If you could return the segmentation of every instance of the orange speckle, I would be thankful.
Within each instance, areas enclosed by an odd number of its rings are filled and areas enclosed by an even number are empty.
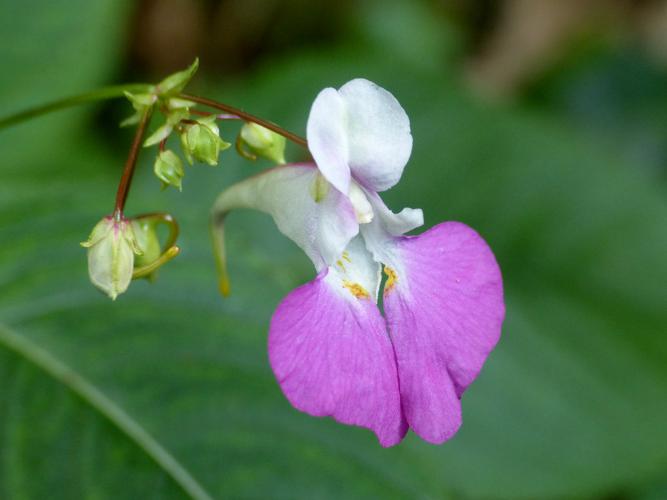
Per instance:
[[[387,278],[384,289],[384,295],[391,291],[394,287],[398,279],[398,275],[397,275],[396,271],[388,266],[384,266],[384,273],[386,274]]]
[[[343,283],[344,287],[348,289],[354,296],[360,299],[365,298],[369,298],[369,294],[360,284],[352,282],[345,280]]]

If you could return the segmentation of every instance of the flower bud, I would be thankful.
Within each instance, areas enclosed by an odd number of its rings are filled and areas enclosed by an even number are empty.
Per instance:
[[[181,142],[183,150],[187,160],[191,164],[196,160],[213,166],[217,165],[220,152],[228,148],[230,144],[222,140],[219,136],[219,129],[215,121],[215,117],[213,116],[198,120],[195,124],[188,125],[181,135]]]
[[[155,221],[150,219],[143,219],[139,218],[131,221],[132,228],[138,248],[143,252],[135,257],[134,266],[135,269],[151,264],[157,260],[161,254],[161,248],[156,229]],[[155,275],[155,271],[145,276],[150,280],[154,279]]]
[[[183,165],[181,160],[172,150],[166,150],[159,153],[154,164],[154,173],[162,182],[164,187],[171,185],[182,191],[182,186],[181,181],[184,175]]]
[[[258,156],[266,158],[279,164],[285,164],[284,154],[286,141],[284,137],[270,130],[255,123],[247,123],[241,128],[240,135],[241,139],[251,152]]]
[[[111,217],[106,217],[97,224],[86,242],[80,244],[88,250],[88,262],[89,276],[92,283],[114,300],[120,294],[126,291],[132,278],[135,254],[142,255],[136,240],[131,223],[125,219],[117,220]]]

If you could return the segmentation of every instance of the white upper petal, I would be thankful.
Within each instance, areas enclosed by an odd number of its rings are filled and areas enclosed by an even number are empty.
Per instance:
[[[325,177],[342,192],[348,192],[350,174],[365,187],[374,191],[384,191],[395,185],[399,181],[412,149],[412,139],[409,120],[406,113],[392,94],[366,79],[355,79],[345,84],[337,91],[331,88],[324,89],[317,97],[312,107],[308,122],[307,135],[310,150],[315,161]]]
[[[348,137],[345,125],[347,121],[346,106],[338,92],[332,88],[326,88],[319,93],[312,105],[307,124],[307,136],[309,149],[319,169],[327,180],[343,193],[348,193],[351,175],[348,160]]]
[[[365,79],[354,79],[340,88],[339,93],[345,102],[347,113],[346,127],[349,152],[348,162],[353,176],[366,187],[378,192],[386,190],[395,185],[400,180],[403,170],[409,159],[412,148],[412,141],[409,118],[399,103],[390,92]]]
[[[318,271],[336,263],[352,238],[359,232],[353,207],[347,197],[331,187],[312,164],[291,164],[274,168],[265,172],[242,181],[225,190],[217,199],[213,210],[217,213],[223,213],[235,208],[250,208],[262,211],[272,215],[280,231],[295,242],[310,258]]]

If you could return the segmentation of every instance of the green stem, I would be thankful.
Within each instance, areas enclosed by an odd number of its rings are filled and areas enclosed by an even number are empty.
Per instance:
[[[147,84],[126,84],[124,85],[110,86],[89,92],[60,99],[0,118],[0,129],[8,127],[52,112],[86,103],[123,97],[126,91],[135,93],[146,92],[151,86]]]
[[[181,464],[142,427],[123,410],[93,385],[76,372],[25,337],[13,332],[0,323],[0,344],[22,357],[56,380],[64,385],[107,419],[128,436],[170,476],[183,490],[191,498],[197,500],[212,500],[212,498]]]

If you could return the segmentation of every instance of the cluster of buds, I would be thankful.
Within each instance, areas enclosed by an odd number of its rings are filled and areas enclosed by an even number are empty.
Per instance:
[[[154,279],[158,268],[178,254],[179,250],[175,245],[178,229],[175,221],[167,214],[151,214],[128,219],[123,214],[123,206],[144,132],[154,111],[161,114],[165,120],[142,142],[144,147],[159,146],[153,166],[154,173],[164,188],[171,186],[181,190],[185,173],[184,162],[177,152],[166,146],[172,133],[178,134],[182,157],[192,166],[195,162],[218,166],[220,153],[232,146],[221,138],[217,119],[246,120],[235,114],[220,115],[192,110],[198,103],[211,101],[191,96],[181,94],[198,69],[198,59],[189,68],[171,75],[155,85],[147,85],[142,92],[124,92],[134,109],[134,114],[122,121],[121,126],[139,125],[134,145],[120,184],[116,207],[112,216],[104,217],[94,228],[88,240],[81,244],[88,250],[89,275],[93,284],[113,299],[127,290],[132,279],[143,278]],[[236,149],[243,157],[253,160],[262,157],[278,164],[284,164],[285,137],[256,123],[246,121],[239,132],[236,142]],[[166,223],[170,229],[168,241],[162,247],[156,229],[158,223]],[[240,115],[251,117],[237,109]]]

